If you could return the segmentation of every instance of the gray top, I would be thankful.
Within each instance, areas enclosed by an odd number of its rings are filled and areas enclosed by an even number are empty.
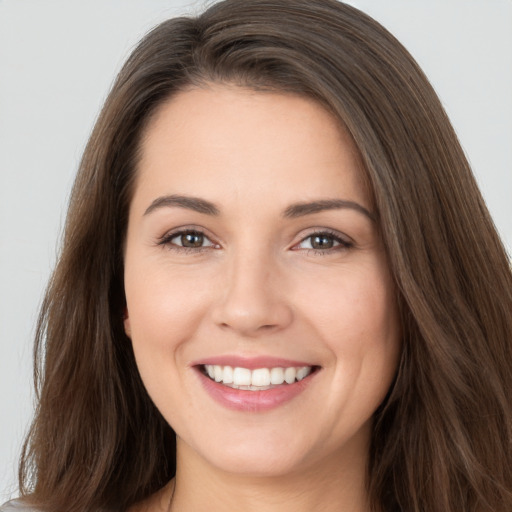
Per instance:
[[[37,509],[28,506],[24,504],[18,500],[13,500],[6,503],[0,507],[0,512],[38,512]]]

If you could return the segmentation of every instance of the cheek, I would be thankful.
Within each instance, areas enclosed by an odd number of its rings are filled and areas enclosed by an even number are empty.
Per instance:
[[[316,338],[326,346],[331,353],[330,362],[333,373],[332,390],[345,390],[331,393],[326,399],[334,402],[338,392],[344,394],[343,403],[350,403],[353,411],[360,411],[353,416],[372,414],[384,398],[395,375],[401,348],[399,322],[394,287],[386,269],[379,265],[368,265],[339,275],[329,281],[322,287],[312,287],[304,293],[309,299],[303,303],[304,315],[315,330]]]
[[[174,357],[179,357],[179,350],[182,344],[191,338],[199,325],[205,309],[204,287],[200,284],[202,280],[200,276],[191,276],[186,272],[176,272],[161,265],[138,265],[127,260],[125,275],[125,289],[127,305],[127,311],[133,347],[139,366],[145,366],[151,364],[162,364],[175,351]]]
[[[191,287],[189,280],[175,276],[168,269],[164,271],[156,265],[143,266],[137,265],[130,266],[130,261],[126,266],[125,289],[132,344],[136,362],[141,378],[150,397],[169,423],[176,421],[175,412],[190,409],[192,399],[185,393],[179,393],[185,359],[185,351],[197,331],[204,308],[204,298],[201,294],[201,287]]]
[[[303,290],[301,294],[305,299],[302,308],[305,317],[323,334],[322,338],[327,341],[334,352],[347,352],[355,355],[390,344],[395,345],[398,338],[398,318],[394,291],[391,280],[386,272],[375,266],[366,266],[361,268],[333,275],[323,286],[311,285]]]

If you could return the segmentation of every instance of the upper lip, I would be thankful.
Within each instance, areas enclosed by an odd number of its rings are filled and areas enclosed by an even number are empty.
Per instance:
[[[212,365],[238,367],[250,369],[282,367],[295,367],[316,366],[310,362],[301,361],[284,358],[269,356],[257,356],[251,357],[227,354],[229,355],[223,355],[208,357],[192,362],[191,366]]]

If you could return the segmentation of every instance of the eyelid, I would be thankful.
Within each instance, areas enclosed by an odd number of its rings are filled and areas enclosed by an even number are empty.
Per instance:
[[[171,236],[167,238],[169,241],[181,239],[184,235],[189,235],[200,236],[203,242],[207,242],[207,244],[202,246],[196,247],[187,247],[196,249],[202,248],[211,247],[215,245],[210,239],[209,237],[202,233],[197,231],[186,230],[172,234]],[[186,246],[182,245],[178,243],[174,243],[175,246],[187,248]]]
[[[349,249],[355,245],[354,241],[349,237],[343,233],[329,228],[311,228],[306,234],[302,233],[299,241],[292,246],[292,250],[300,250],[313,251],[317,253],[322,253],[335,252],[336,250]],[[339,244],[331,248],[323,249],[306,248],[302,249],[296,247],[299,245],[309,238],[310,238],[316,235],[327,235],[335,239]]]
[[[184,226],[177,227],[168,231],[156,240],[156,245],[162,246],[179,251],[188,251],[199,252],[203,250],[207,250],[220,247],[219,242],[202,227],[195,225],[186,225]],[[200,247],[186,247],[171,243],[171,240],[176,237],[186,233],[193,233],[200,234],[209,241],[211,245]]]

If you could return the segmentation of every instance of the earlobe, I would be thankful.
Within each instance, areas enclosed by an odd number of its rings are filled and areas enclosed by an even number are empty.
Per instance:
[[[130,320],[127,308],[125,308],[123,315],[123,321],[125,333],[130,339],[131,337],[131,329]]]

